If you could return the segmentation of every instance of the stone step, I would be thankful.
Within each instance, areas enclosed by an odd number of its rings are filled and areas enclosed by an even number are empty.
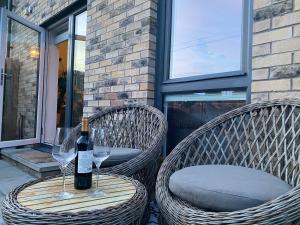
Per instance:
[[[3,159],[11,163],[19,168],[24,171],[36,177],[40,178],[60,174],[59,164],[53,159],[51,154],[45,151],[41,151],[34,149],[30,147],[26,147],[22,148],[9,148],[1,149],[1,155]]]

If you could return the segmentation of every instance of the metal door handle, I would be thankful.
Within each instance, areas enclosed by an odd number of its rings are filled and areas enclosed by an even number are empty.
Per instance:
[[[4,71],[5,70],[1,69],[0,81],[0,85],[2,86],[4,82],[4,78],[6,77],[7,78],[12,78],[12,75],[4,73]]]

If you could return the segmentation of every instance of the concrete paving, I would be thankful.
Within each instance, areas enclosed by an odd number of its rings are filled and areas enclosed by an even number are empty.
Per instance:
[[[11,164],[5,161],[0,159],[0,203],[2,208],[2,203],[5,196],[7,194],[14,188],[22,184],[35,178],[22,171]],[[0,225],[4,224],[3,218],[2,220],[1,209],[0,212]]]
[[[18,186],[31,180],[35,179],[36,178],[19,169],[14,166],[6,161],[0,159],[0,205],[2,208],[2,203],[5,196],[7,194],[14,188]],[[157,221],[158,210],[155,204],[151,204],[152,214],[148,225],[154,225],[158,224]],[[4,225],[4,222],[2,218],[1,211],[0,209],[0,225]]]

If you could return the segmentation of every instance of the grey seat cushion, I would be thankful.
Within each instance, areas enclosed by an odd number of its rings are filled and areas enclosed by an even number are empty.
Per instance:
[[[194,205],[200,208],[218,212],[219,211],[234,211],[256,206],[273,199],[287,192],[293,188],[291,186],[273,175],[257,170],[238,166],[220,165],[206,165],[202,166],[198,166],[188,167],[178,171],[171,175],[169,183],[169,188],[172,193],[178,197],[189,202]]]
[[[102,164],[102,166],[106,167],[113,166],[126,162],[134,158],[139,155],[142,151],[140,149],[126,148],[111,148],[111,153],[108,159],[105,160]]]

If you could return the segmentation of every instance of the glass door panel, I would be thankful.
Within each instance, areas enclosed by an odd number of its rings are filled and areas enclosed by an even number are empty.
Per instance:
[[[68,41],[66,40],[56,45],[58,50],[59,57],[58,62],[59,60],[58,71],[58,81],[57,106],[57,115],[56,126],[59,127],[64,127],[65,123],[66,100],[66,96],[67,94],[66,90],[67,82],[67,71],[68,51]]]
[[[2,19],[2,43],[1,47],[2,59],[2,66],[0,78],[1,92],[1,138],[0,147],[14,146],[39,142],[40,132],[41,102],[42,78],[41,74],[42,62],[42,55],[41,42],[43,30],[32,24],[23,21],[24,19],[20,18],[12,13],[2,9],[3,16]]]
[[[86,37],[87,11],[85,11],[75,17],[75,31],[74,54],[74,58],[73,81],[73,85],[72,108],[72,126],[75,126],[80,123],[83,112],[83,102],[84,84],[85,62],[85,57]]]

